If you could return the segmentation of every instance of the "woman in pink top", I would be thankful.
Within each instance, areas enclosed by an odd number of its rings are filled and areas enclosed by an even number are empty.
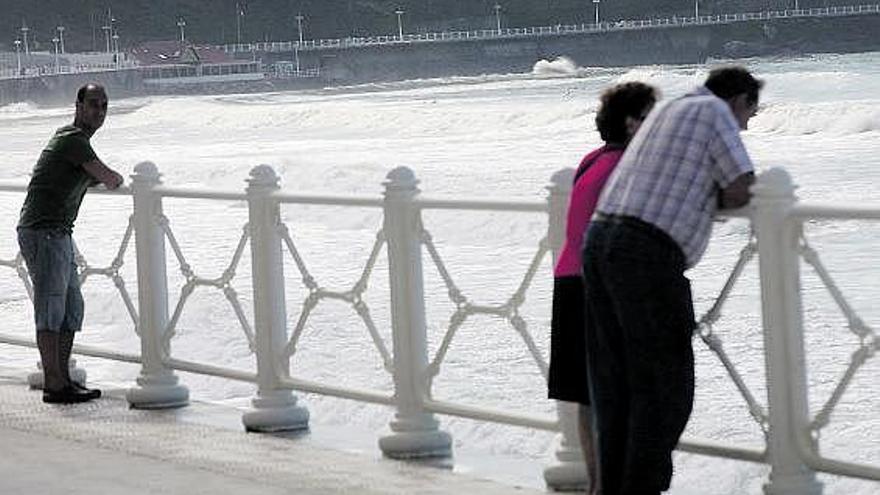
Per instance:
[[[596,464],[591,431],[592,416],[588,385],[584,320],[584,290],[581,272],[581,250],[585,233],[602,189],[621,157],[625,148],[656,101],[657,95],[654,88],[642,83],[630,82],[613,86],[602,94],[596,117],[596,126],[605,145],[584,156],[576,172],[567,215],[566,239],[554,270],[554,285],[551,330],[551,352],[548,387],[550,398],[579,403],[579,433],[588,473],[588,494],[599,493],[593,481],[596,476]]]

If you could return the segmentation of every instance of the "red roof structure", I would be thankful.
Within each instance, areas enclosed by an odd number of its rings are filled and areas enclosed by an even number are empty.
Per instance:
[[[179,41],[151,41],[142,43],[130,51],[131,55],[141,66],[147,66],[173,64],[215,64],[237,62],[233,57],[221,50],[210,46],[201,46]]]

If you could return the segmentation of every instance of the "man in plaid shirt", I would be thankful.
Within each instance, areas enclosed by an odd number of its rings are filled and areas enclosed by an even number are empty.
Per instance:
[[[748,204],[754,169],[739,135],[756,111],[762,82],[740,67],[724,67],[711,71],[704,86],[653,111],[638,131],[604,189],[591,224],[582,256],[587,302],[587,339],[590,387],[594,402],[601,489],[602,495],[655,495],[669,488],[672,475],[671,455],[691,413],[694,391],[694,366],[691,338],[695,325],[690,283],[683,272],[697,263],[708,245],[713,215],[718,208],[737,208]]]

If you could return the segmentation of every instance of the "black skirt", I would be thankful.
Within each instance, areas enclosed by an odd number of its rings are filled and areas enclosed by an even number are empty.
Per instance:
[[[554,278],[552,309],[550,359],[548,385],[548,398],[590,405],[590,397],[588,388],[585,331],[585,299],[583,281],[579,275]]]

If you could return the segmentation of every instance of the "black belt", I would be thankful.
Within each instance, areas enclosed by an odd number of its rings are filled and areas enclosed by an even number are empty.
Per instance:
[[[676,249],[680,253],[682,253],[681,248],[675,240],[667,233],[658,227],[639,218],[627,215],[608,214],[599,211],[595,211],[591,220],[593,222],[601,222],[611,224],[624,225],[635,228],[651,235],[661,241]]]
[[[625,223],[642,226],[647,226],[653,229],[659,229],[655,226],[637,217],[627,215],[609,214],[598,211],[595,211],[592,217],[592,221],[598,221],[610,223]]]

